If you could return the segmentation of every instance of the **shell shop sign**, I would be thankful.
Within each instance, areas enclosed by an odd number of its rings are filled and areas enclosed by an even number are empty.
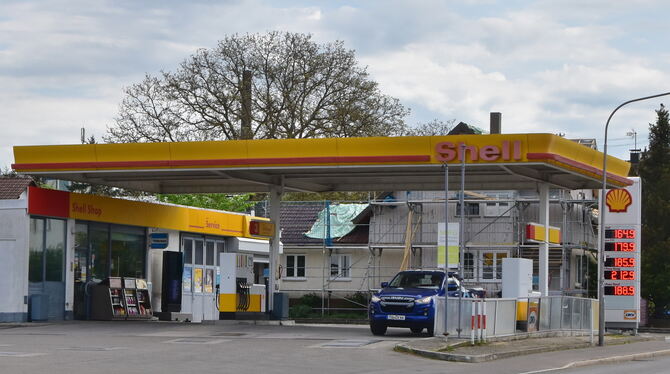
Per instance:
[[[462,142],[457,143],[449,142],[440,142],[435,145],[436,159],[441,162],[449,162],[455,160],[463,161],[463,154],[468,154],[470,160],[475,161],[485,161],[490,162],[502,160],[505,161],[518,161],[522,160],[521,147],[521,140],[515,140],[513,141],[502,141],[500,145],[485,145],[481,146],[475,145],[468,145]]]

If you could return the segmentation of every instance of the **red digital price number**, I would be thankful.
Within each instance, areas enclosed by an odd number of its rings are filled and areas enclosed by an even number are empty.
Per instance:
[[[605,230],[605,238],[614,239],[635,239],[636,237],[636,230],[634,229],[609,229]]]
[[[605,295],[620,296],[634,296],[635,294],[635,286],[605,286]]]
[[[605,279],[608,280],[635,280],[635,271],[629,270],[615,270],[613,271],[605,271]]]
[[[610,251],[629,252],[633,252],[637,249],[636,248],[635,242],[606,242],[605,245],[605,251]]]
[[[605,261],[605,266],[610,267],[635,267],[635,258],[621,257],[617,258],[607,258]]]

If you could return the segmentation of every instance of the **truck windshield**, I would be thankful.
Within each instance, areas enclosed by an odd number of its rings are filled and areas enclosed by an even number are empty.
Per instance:
[[[438,289],[441,287],[444,277],[444,273],[438,272],[401,272],[389,283],[389,287],[398,288],[417,288]]]

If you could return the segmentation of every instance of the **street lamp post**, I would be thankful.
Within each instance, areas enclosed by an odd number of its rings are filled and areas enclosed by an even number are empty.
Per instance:
[[[604,273],[603,269],[604,265],[604,231],[605,219],[604,215],[605,197],[607,186],[607,134],[610,121],[614,114],[622,107],[631,103],[650,99],[663,96],[670,95],[670,91],[669,92],[638,98],[624,102],[614,109],[607,120],[605,128],[603,152],[603,168],[602,185],[599,202],[599,240],[598,269],[599,285],[598,289],[599,309],[599,325],[598,346],[604,346],[605,314],[604,291]]]
[[[446,289],[444,299],[444,328],[443,335],[448,337],[448,298],[449,276],[449,250],[448,243],[449,225],[448,221],[449,217],[448,212],[449,187],[448,189],[449,181],[449,169],[447,161],[445,161],[444,166],[444,194],[445,192],[444,215],[445,222],[444,224],[445,236],[444,240],[445,250],[445,287]]]

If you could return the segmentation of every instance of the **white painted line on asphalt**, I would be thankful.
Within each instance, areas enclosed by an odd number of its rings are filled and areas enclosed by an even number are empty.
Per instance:
[[[661,350],[659,351],[647,352],[635,354],[618,356],[607,357],[598,359],[579,361],[569,363],[561,367],[545,369],[520,373],[518,374],[531,374],[544,373],[572,368],[588,366],[609,363],[625,362],[629,361],[670,355],[670,350]]]
[[[306,347],[309,348],[314,348],[327,349],[331,348],[340,349],[344,348],[369,349],[375,349],[393,347],[401,341],[386,340],[376,339],[371,340],[336,340],[329,342],[325,343],[321,343]]]
[[[32,357],[46,355],[46,353],[36,353],[16,352],[0,352],[0,357],[20,357],[18,358]]]
[[[381,340],[353,340],[337,340],[321,344],[322,347],[334,347],[355,348],[362,347],[371,344],[379,342]]]
[[[179,344],[217,344],[232,341],[228,339],[222,339],[200,338],[180,338],[178,339],[169,340],[162,343]]]
[[[115,351],[119,350],[128,349],[127,347],[101,347],[90,346],[86,347],[70,347],[58,348],[59,350],[80,351],[92,352],[101,351]]]

